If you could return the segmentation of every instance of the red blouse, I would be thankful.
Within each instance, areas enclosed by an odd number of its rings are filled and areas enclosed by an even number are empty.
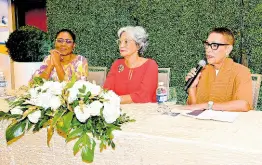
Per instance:
[[[125,63],[124,59],[117,59],[112,65],[109,73],[108,73],[106,81],[105,80],[104,88],[112,90],[117,94],[121,96],[122,95],[130,95],[134,103],[156,102],[156,92],[158,81],[158,67],[157,63],[153,60],[152,59],[148,59],[144,64],[136,68],[128,68],[128,67]]]

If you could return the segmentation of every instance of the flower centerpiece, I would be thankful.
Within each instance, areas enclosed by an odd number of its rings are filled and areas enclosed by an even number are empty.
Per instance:
[[[115,144],[113,141],[113,130],[120,130],[123,123],[134,121],[130,119],[127,115],[121,113],[120,104],[120,97],[112,91],[108,91],[103,89],[99,86],[87,81],[72,79],[69,83],[61,82],[45,81],[40,78],[34,78],[34,82],[23,95],[10,102],[10,110],[7,112],[0,111],[0,120],[8,119],[12,121],[6,130],[6,140],[8,144],[11,144],[14,140],[19,138],[31,129],[36,132],[43,128],[47,128],[47,144],[48,146],[54,132],[55,131],[64,138],[68,142],[75,140],[73,151],[75,156],[80,150],[83,162],[93,162],[96,142],[100,141],[100,152],[108,146],[115,148]]]

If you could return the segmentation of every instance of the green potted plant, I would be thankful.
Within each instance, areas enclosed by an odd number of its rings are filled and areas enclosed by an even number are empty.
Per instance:
[[[48,34],[41,30],[33,26],[24,26],[20,28],[11,33],[6,43],[6,46],[8,50],[8,52],[11,58],[14,62],[14,75],[15,87],[16,89],[23,85],[27,85],[29,80],[30,80],[33,73],[39,68],[43,61],[44,57],[48,55],[51,48],[51,42],[48,36]]]

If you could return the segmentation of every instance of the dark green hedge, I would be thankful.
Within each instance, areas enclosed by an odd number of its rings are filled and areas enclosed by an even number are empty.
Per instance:
[[[261,64],[262,60],[261,51],[262,30],[261,25],[262,20],[261,15],[261,6],[262,0],[229,0],[225,1],[219,0],[127,0],[109,0],[105,1],[99,0],[80,0],[76,1],[66,0],[47,0],[48,29],[52,36],[59,30],[63,28],[68,28],[73,30],[77,35],[77,44],[76,52],[85,56],[89,59],[90,66],[105,66],[110,67],[113,61],[119,57],[118,48],[115,41],[117,37],[116,33],[119,28],[129,25],[139,25],[145,27],[149,34],[149,40],[150,44],[145,56],[155,59],[158,63],[159,67],[171,67],[171,86],[175,86],[178,90],[178,99],[179,103],[184,103],[186,99],[186,94],[182,89],[184,85],[184,77],[190,68],[194,67],[200,59],[204,58],[204,50],[201,41],[206,39],[208,32],[214,27],[224,26],[230,28],[234,31],[236,38],[236,44],[232,53],[232,58],[238,62],[246,62],[254,73],[262,73]]]

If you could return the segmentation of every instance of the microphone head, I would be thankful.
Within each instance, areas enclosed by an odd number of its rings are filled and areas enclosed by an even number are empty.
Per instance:
[[[206,65],[206,61],[204,60],[200,60],[198,64],[199,65],[203,67]]]

